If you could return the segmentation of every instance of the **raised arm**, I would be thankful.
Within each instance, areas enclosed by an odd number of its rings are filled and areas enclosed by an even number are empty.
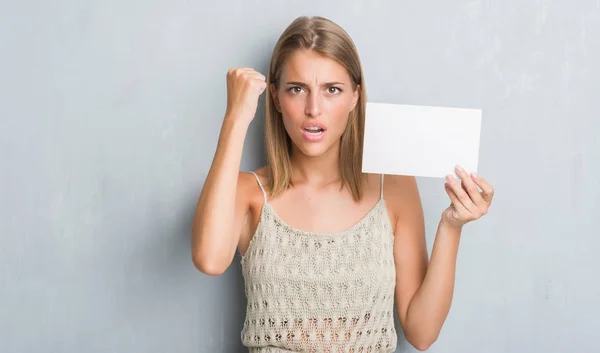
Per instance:
[[[198,201],[192,227],[192,257],[194,265],[202,272],[211,275],[221,275],[230,265],[234,256],[244,224],[248,216],[249,203],[245,187],[249,185],[247,176],[239,172],[244,141],[250,123],[256,112],[258,99],[266,87],[266,80],[263,75],[249,68],[230,69],[227,74],[227,82],[228,96],[227,109],[220,133],[214,158]]]

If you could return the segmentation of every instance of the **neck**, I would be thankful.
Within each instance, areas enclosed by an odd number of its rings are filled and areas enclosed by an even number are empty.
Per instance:
[[[308,156],[304,154],[293,145],[290,159],[292,170],[292,183],[303,182],[311,184],[328,184],[341,180],[339,155],[340,147],[339,141],[323,154],[319,156]]]

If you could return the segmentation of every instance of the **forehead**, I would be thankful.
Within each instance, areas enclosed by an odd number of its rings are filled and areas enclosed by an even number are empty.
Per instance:
[[[310,83],[328,82],[337,81],[350,83],[351,79],[346,69],[340,64],[334,60],[319,54],[311,50],[299,50],[290,55],[284,63],[281,75],[281,82],[296,81]]]

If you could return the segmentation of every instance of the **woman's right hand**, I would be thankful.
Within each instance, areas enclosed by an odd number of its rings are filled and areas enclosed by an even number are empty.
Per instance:
[[[255,116],[258,104],[258,99],[265,90],[267,85],[265,76],[251,68],[233,68],[228,70],[227,75],[227,104],[226,119],[231,119],[249,124]]]

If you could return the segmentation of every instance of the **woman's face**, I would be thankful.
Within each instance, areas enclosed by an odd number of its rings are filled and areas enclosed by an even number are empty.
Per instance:
[[[353,89],[351,79],[346,69],[335,61],[320,55],[310,50],[300,50],[288,57],[282,69],[278,89],[274,84],[270,86],[271,92],[278,110],[282,113],[284,125],[295,147],[294,149],[308,156],[320,156],[338,144],[348,122],[349,114],[356,106],[359,96],[359,89]]]

